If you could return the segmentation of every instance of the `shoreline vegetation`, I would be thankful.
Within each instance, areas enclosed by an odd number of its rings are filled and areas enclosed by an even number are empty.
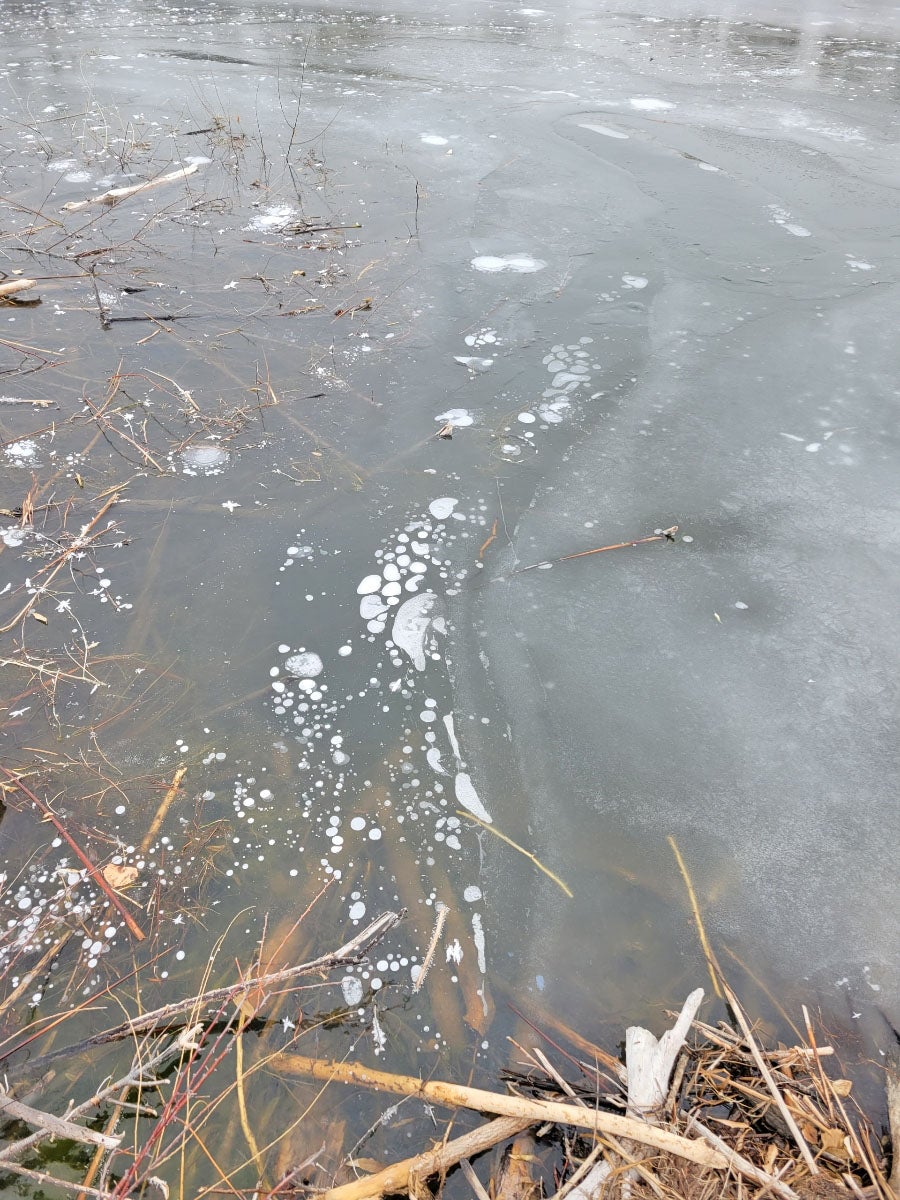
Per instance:
[[[323,985],[333,971],[364,960],[406,915],[386,912],[337,949],[301,964],[271,970],[275,955],[255,961],[235,982],[127,1019],[74,1044],[42,1053],[42,1044],[83,1006],[28,1027],[0,1047],[5,1083],[1,1098],[0,1187],[35,1186],[35,1195],[94,1197],[98,1200],[226,1194],[260,1200],[308,1195],[333,1200],[375,1200],[388,1196],[474,1195],[480,1200],[635,1198],[669,1200],[721,1197],[791,1200],[897,1200],[900,1166],[890,1148],[900,1139],[900,1083],[896,1074],[885,1072],[890,1133],[877,1130],[855,1102],[852,1081],[842,1076],[835,1047],[818,1043],[808,1012],[803,1010],[804,1035],[791,1045],[764,1046],[734,994],[719,977],[730,1017],[712,1026],[699,1018],[703,989],[692,991],[670,1029],[658,1037],[637,1025],[626,1030],[623,1055],[614,1055],[555,1022],[552,1034],[525,1019],[501,1086],[488,1090],[453,1081],[398,1075],[350,1058],[335,1060],[298,1052],[318,1021],[280,1019],[294,1034],[274,1052],[259,1035],[277,1024],[286,1002]],[[338,1091],[379,1096],[380,1122],[392,1119],[400,1105],[421,1106],[433,1117],[434,1134],[411,1155],[384,1164],[361,1155],[362,1138],[339,1121],[319,1148],[298,1158],[305,1122],[314,1123],[315,1105],[330,1109]],[[55,1113],[40,1107],[40,1093],[57,1072],[114,1044],[128,1048],[124,1072]],[[311,1104],[281,1102],[263,1119],[248,1099],[257,1079],[318,1083]],[[207,1125],[224,1117],[244,1143],[238,1164],[225,1168],[207,1144]],[[208,1182],[183,1189],[185,1162],[201,1148]]]

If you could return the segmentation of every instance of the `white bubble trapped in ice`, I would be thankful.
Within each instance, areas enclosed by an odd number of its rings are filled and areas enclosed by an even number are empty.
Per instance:
[[[319,675],[324,670],[322,660],[315,652],[304,651],[288,657],[285,662],[285,669],[289,674],[298,678],[312,678]]]
[[[227,450],[215,444],[204,443],[188,446],[181,452],[180,457],[183,473],[191,475],[212,475],[220,473],[229,463],[230,456]]]

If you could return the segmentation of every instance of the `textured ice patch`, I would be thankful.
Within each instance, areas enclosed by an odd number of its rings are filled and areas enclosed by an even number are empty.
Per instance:
[[[458,772],[455,779],[455,794],[457,802],[466,810],[487,824],[492,824],[492,818],[484,806],[473,785],[469,774],[465,772]]]
[[[535,273],[545,268],[547,263],[524,253],[501,256],[477,256],[471,260],[471,266],[477,271],[489,273],[511,272],[518,273]]]
[[[676,106],[671,102],[651,97],[634,97],[629,100],[630,105],[635,109],[639,111],[663,111],[672,109]]]
[[[579,123],[579,127],[591,131],[595,132],[609,138],[627,140],[630,135],[607,126],[591,123]]]
[[[649,281],[646,277],[628,274],[625,274],[621,277],[623,285],[627,288],[635,290],[640,290],[646,287]]]
[[[395,617],[391,636],[394,644],[408,655],[416,669],[420,671],[425,669],[425,643],[429,628],[433,621],[431,614],[437,601],[437,596],[429,591],[412,597],[401,605]]]

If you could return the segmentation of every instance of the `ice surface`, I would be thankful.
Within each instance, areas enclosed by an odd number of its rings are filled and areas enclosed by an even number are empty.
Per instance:
[[[110,36],[106,9],[49,4],[63,41],[28,3],[5,4],[4,113],[12,134],[3,190],[27,206],[5,210],[13,247],[31,234],[32,209],[142,177],[155,165],[98,128],[47,120],[34,147],[34,112],[80,113],[94,98],[165,162],[207,149],[213,161],[196,193],[173,192],[106,211],[84,247],[126,245],[139,228],[153,231],[153,269],[185,314],[215,314],[226,334],[194,382],[175,341],[128,326],[126,365],[232,398],[265,367],[281,400],[230,465],[219,557],[209,511],[199,511],[174,586],[202,575],[205,587],[177,597],[179,652],[212,672],[210,710],[221,706],[222,645],[234,646],[235,695],[281,638],[272,717],[311,782],[298,784],[315,822],[325,794],[363,815],[326,839],[349,873],[351,833],[370,854],[417,828],[437,867],[479,904],[470,931],[482,968],[541,983],[551,1003],[583,988],[586,1006],[636,1019],[682,976],[704,970],[667,836],[674,836],[695,880],[711,933],[777,990],[793,986],[835,1011],[869,997],[896,1011],[896,846],[898,529],[896,144],[897,6],[877,4],[574,0],[544,9],[424,0],[321,7],[172,10],[162,32],[148,7],[126,0],[115,11],[122,58],[93,63],[93,48]],[[79,380],[65,403],[102,391],[124,351],[87,327],[93,298],[61,280],[39,312],[8,310],[9,344],[66,348]],[[30,470],[59,449],[40,419],[11,426],[1,458],[19,497]],[[574,900],[490,834],[438,829],[433,814],[457,805],[490,820],[568,883]],[[280,174],[291,135],[282,104],[297,93],[302,131],[328,130],[322,145],[303,142],[315,179]],[[519,568],[676,525],[679,538],[517,574]],[[283,229],[303,212],[345,226],[304,247]],[[290,673],[304,643],[327,651],[328,671]],[[409,747],[409,772],[375,778],[394,746]],[[221,94],[241,126],[205,134]],[[335,319],[336,308],[372,293],[373,309]],[[398,808],[366,808],[368,777]],[[248,128],[246,181],[232,153]],[[280,833],[265,874],[285,869]],[[253,594],[268,560],[287,565]],[[435,419],[460,428],[451,442],[436,438]],[[152,545],[156,528],[142,527],[134,543]],[[447,630],[446,660],[429,638]],[[250,166],[257,133],[266,159]]]

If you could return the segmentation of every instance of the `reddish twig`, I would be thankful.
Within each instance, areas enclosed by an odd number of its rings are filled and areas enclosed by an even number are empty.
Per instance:
[[[659,541],[675,541],[674,536],[678,530],[678,526],[674,525],[655,534],[638,539],[618,543],[569,554],[553,560],[547,560],[521,568],[513,573],[518,574],[542,567],[550,566],[577,558],[625,548],[635,547],[644,544]]]
[[[54,826],[69,845],[94,881],[119,913],[132,935],[139,941],[144,940],[146,935],[127,911],[115,892],[104,878],[101,871],[95,866],[81,849],[49,806],[25,785],[19,777],[0,764],[0,769]]]

